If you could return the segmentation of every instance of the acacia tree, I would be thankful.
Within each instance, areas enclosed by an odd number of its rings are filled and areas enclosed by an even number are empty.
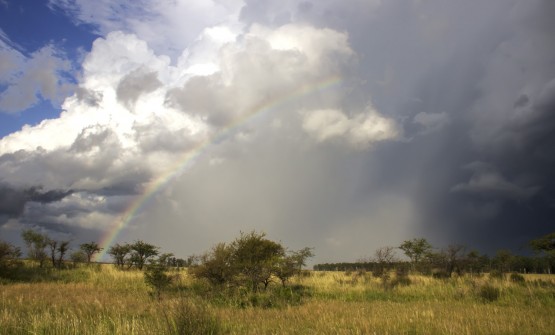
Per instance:
[[[230,244],[220,243],[199,258],[199,264],[192,266],[189,271],[194,277],[206,279],[215,286],[234,285],[243,286],[255,292],[259,290],[260,286],[267,288],[274,278],[279,278],[284,286],[288,278],[300,271],[305,264],[307,258],[313,256],[311,247],[292,252],[286,252],[284,247],[278,243],[265,238],[265,234],[253,231],[249,233],[243,233]]]
[[[266,239],[264,233],[258,233],[254,231],[247,234],[241,232],[241,236],[231,243],[231,247],[233,251],[231,259],[234,267],[236,268],[239,275],[243,276],[253,291],[257,291],[260,283],[264,284],[265,289],[267,287],[278,264],[279,259],[283,257],[285,252],[283,247],[279,243]]]
[[[172,277],[167,274],[168,266],[168,260],[174,255],[170,253],[160,255],[157,259],[151,259],[148,264],[144,273],[144,277],[145,283],[153,289],[153,293],[160,301],[162,291],[166,289],[170,285],[172,281]]]
[[[28,257],[39,262],[39,266],[43,267],[44,262],[48,256],[44,250],[47,245],[48,237],[35,231],[30,229],[22,230],[22,237],[26,245],[28,250]]]
[[[53,268],[54,267],[56,267],[56,253],[58,245],[58,241],[48,238],[46,242],[46,243],[50,250],[50,256]]]
[[[92,242],[88,243],[84,243],[80,245],[80,250],[84,252],[87,258],[87,263],[90,264],[92,258],[95,253],[99,253],[103,248],[99,247],[99,245],[95,242],[90,241]]]
[[[443,252],[445,254],[446,266],[446,271],[448,276],[451,277],[453,272],[456,271],[460,274],[463,270],[463,265],[465,246],[458,244],[449,245]]]
[[[395,253],[395,248],[391,246],[385,246],[379,248],[375,250],[373,260],[376,264],[373,272],[374,276],[379,277],[386,275],[391,266],[391,264],[397,261],[397,257]]]
[[[73,263],[74,267],[76,267],[78,263],[83,263],[87,261],[87,257],[85,253],[81,250],[77,250],[70,254],[70,259]]]
[[[418,264],[419,265],[423,258],[427,256],[431,252],[432,248],[431,244],[424,238],[414,238],[416,239],[408,240],[404,241],[399,247],[411,261],[412,266],[414,270]]]
[[[57,246],[58,257],[57,264],[58,268],[61,268],[62,266],[65,255],[69,249],[69,245],[70,241],[60,241],[58,247]]]
[[[209,283],[215,286],[223,286],[232,283],[234,275],[234,271],[231,264],[232,250],[230,246],[225,243],[219,243],[214,246],[210,250],[199,257],[199,264],[196,264],[190,267],[190,273],[197,278],[203,278],[209,281]]]
[[[131,246],[128,244],[119,244],[119,243],[112,246],[108,249],[108,254],[114,259],[116,266],[118,266],[123,269],[124,266],[126,261],[126,258],[131,251]]]
[[[141,240],[139,240],[130,245],[131,252],[132,250],[130,261],[131,259],[132,264],[136,266],[140,270],[142,270],[147,260],[152,257],[158,255],[158,251],[159,247],[153,245],[145,242]]]
[[[511,250],[505,249],[502,249],[498,250],[493,258],[493,262],[499,272],[504,273],[510,271],[512,261],[513,261],[514,257],[513,252],[512,254]]]
[[[551,265],[555,259],[555,232],[548,234],[543,236],[537,239],[530,241],[530,245],[533,250],[539,255],[543,256],[546,260],[547,267],[547,271],[550,275],[552,272]]]
[[[287,252],[284,256],[279,259],[273,273],[281,282],[284,287],[288,280],[295,275],[300,275],[303,266],[306,266],[306,260],[314,255],[312,251],[314,249],[307,247],[297,251],[291,251]]]
[[[12,245],[12,244],[2,241],[0,241],[0,277],[9,272],[8,271],[12,268],[20,265],[20,262],[18,260],[21,256],[21,252],[19,248]]]

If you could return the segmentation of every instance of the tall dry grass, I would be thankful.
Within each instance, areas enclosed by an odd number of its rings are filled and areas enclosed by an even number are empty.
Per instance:
[[[487,275],[480,277],[465,277],[441,280],[420,276],[409,276],[411,284],[386,287],[381,280],[366,273],[312,272],[307,276],[295,280],[290,285],[304,285],[310,293],[301,304],[283,305],[272,308],[254,307],[217,303],[196,294],[194,284],[184,271],[175,273],[177,284],[159,300],[151,298],[140,271],[121,271],[109,265],[99,267],[81,268],[60,276],[61,280],[26,283],[10,282],[0,285],[0,334],[194,334],[220,333],[228,334],[552,334],[555,327],[555,276],[539,275],[525,275],[526,283],[516,283],[506,280],[490,279]],[[491,301],[480,296],[480,291],[486,284],[499,291],[499,297]]]

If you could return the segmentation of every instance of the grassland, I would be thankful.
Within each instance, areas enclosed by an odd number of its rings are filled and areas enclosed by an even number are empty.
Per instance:
[[[176,283],[159,299],[153,298],[139,271],[121,271],[107,265],[68,270],[60,270],[45,280],[33,280],[29,282],[5,281],[0,284],[0,334],[193,334],[195,329],[200,333],[245,334],[553,334],[555,329],[555,276],[541,275],[525,275],[525,283],[516,283],[508,279],[490,279],[488,275],[477,277],[464,276],[446,280],[420,276],[410,276],[410,285],[385,286],[380,279],[372,277],[369,273],[311,272],[306,276],[294,280],[286,290],[276,285],[269,291],[255,296],[247,294],[226,300],[213,293],[209,293],[187,276],[186,270],[176,273]],[[500,295],[489,298],[481,292],[484,287],[492,288]]]

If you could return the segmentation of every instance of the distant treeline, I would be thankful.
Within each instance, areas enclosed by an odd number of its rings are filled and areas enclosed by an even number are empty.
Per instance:
[[[551,258],[520,256],[512,256],[510,260],[506,263],[501,261],[495,257],[491,257],[484,255],[476,262],[462,262],[459,272],[472,273],[487,273],[493,271],[527,273],[552,273],[551,269],[555,269],[555,259]],[[329,263],[317,264],[312,267],[317,271],[364,271],[373,272],[382,268],[383,265],[377,262],[368,261],[370,262],[351,262]],[[387,264],[390,269],[411,268],[411,263],[408,261],[399,261]],[[424,263],[420,265],[421,272],[431,272],[435,269],[441,269],[442,264]]]
[[[551,233],[529,242],[530,249],[534,252],[533,256],[514,255],[510,250],[500,250],[492,257],[474,250],[470,251],[463,245],[451,245],[443,249],[434,248],[425,238],[417,238],[405,241],[398,247],[387,246],[379,248],[375,251],[374,256],[368,259],[355,262],[348,262],[317,264],[313,266],[314,270],[323,271],[370,271],[381,276],[385,270],[395,270],[404,272],[413,271],[421,273],[449,277],[454,273],[478,273],[491,272],[546,273],[551,274],[555,268],[555,233]],[[396,254],[396,250],[401,250],[410,261],[401,261]]]

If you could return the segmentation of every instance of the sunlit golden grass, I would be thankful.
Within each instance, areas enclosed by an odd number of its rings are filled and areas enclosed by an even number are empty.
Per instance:
[[[213,304],[194,295],[191,279],[184,270],[176,274],[177,286],[163,294],[160,301],[151,297],[140,271],[120,271],[109,264],[68,271],[63,281],[28,283],[13,282],[0,285],[0,334],[175,334],[177,321],[198,314],[178,310],[184,300],[193,306],[206,306],[200,313],[207,313],[220,323],[219,332],[228,334],[552,334],[555,327],[555,276],[541,275],[526,275],[526,284],[513,283],[508,280],[492,280],[486,275],[479,277],[465,277],[442,280],[421,276],[410,276],[411,284],[406,286],[385,287],[380,279],[373,277],[368,273],[312,272],[310,276],[295,279],[291,284],[301,284],[309,289],[310,294],[301,305],[273,308],[249,307],[243,308],[222,304]],[[500,293],[498,300],[488,302],[480,298],[479,289],[485,285],[490,285],[498,289]]]

